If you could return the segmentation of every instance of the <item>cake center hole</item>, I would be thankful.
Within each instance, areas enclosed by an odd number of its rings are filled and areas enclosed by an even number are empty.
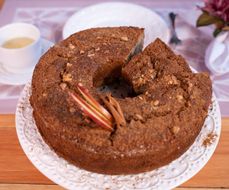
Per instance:
[[[133,97],[137,96],[133,89],[123,78],[119,77],[112,80],[106,79],[103,81],[108,81],[101,86],[97,89],[102,92],[106,93],[110,92],[111,93],[113,97],[120,98]]]

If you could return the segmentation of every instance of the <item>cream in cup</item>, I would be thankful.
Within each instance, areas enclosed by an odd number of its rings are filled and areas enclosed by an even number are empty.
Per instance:
[[[41,55],[41,41],[40,32],[38,28],[31,24],[23,23],[14,23],[7,25],[0,28],[0,63],[3,68],[9,72],[16,73],[23,73],[31,71],[33,69]]]

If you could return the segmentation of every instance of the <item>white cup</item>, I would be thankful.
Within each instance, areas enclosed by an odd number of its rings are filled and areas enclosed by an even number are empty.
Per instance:
[[[33,69],[41,55],[41,37],[40,32],[38,28],[31,24],[23,23],[13,23],[8,25],[7,25],[0,28],[0,63],[3,68],[9,72],[16,73],[20,73],[31,72],[31,69]],[[11,49],[2,47],[3,44],[7,41],[15,38],[19,38],[21,37],[25,37],[33,39],[34,41],[26,46],[21,48],[17,48]]]

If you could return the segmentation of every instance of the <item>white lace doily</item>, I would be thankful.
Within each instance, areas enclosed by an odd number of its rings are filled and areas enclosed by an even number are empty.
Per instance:
[[[159,189],[171,189],[181,184],[189,179],[193,176],[205,165],[212,155],[217,145],[219,139],[221,128],[221,119],[219,107],[214,95],[212,101],[212,105],[209,109],[209,114],[201,131],[194,144],[182,156],[165,166],[153,171],[134,175],[115,175],[117,176],[97,174],[80,169],[69,163],[62,158],[56,155],[43,140],[36,127],[32,114],[32,108],[29,101],[29,98],[31,94],[31,85],[29,82],[24,89],[19,100],[16,112],[16,127],[19,140],[24,151],[27,156],[36,167],[39,170],[50,179],[56,183],[68,189],[93,190],[104,189],[115,190],[119,189],[123,190],[130,189],[142,189],[146,190]],[[215,134],[216,136],[215,140],[207,146],[203,146],[203,142],[209,134]]]

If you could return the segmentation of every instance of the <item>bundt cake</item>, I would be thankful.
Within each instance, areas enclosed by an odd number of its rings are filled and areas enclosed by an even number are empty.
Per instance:
[[[42,56],[34,71],[32,81],[32,93],[30,100],[33,110],[34,119],[42,137],[49,146],[59,155],[78,167],[94,172],[106,174],[133,174],[152,170],[169,163],[181,155],[192,145],[199,133],[205,120],[211,100],[212,92],[210,77],[205,73],[193,73],[184,59],[179,55],[175,55],[171,49],[158,38],[142,51],[144,34],[144,30],[136,27],[106,27],[89,29],[81,31],[58,43]],[[121,111],[124,123],[118,123],[114,114],[110,112],[113,118],[111,130],[107,130],[90,118],[73,99],[69,94],[74,93],[79,97],[83,98],[79,91],[79,84],[85,87],[93,98],[101,105],[110,111],[108,104],[105,100],[109,92]],[[124,85],[124,89],[129,91],[124,95],[117,96],[105,88],[110,86],[117,82],[119,87]]]

